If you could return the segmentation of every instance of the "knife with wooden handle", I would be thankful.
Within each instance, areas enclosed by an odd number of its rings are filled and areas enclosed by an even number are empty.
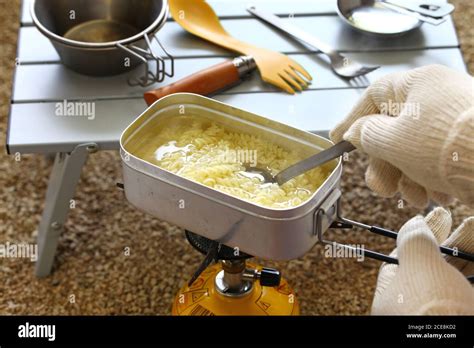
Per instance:
[[[234,60],[221,63],[193,74],[169,85],[144,93],[144,99],[149,106],[161,98],[174,93],[185,92],[208,96],[236,85],[241,82],[244,76],[257,68],[254,60],[251,56],[242,56],[234,59]]]

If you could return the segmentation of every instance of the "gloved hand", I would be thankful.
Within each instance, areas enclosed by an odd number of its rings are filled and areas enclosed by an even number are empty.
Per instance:
[[[452,196],[474,206],[474,82],[472,77],[438,65],[431,65],[403,73],[391,74],[379,80],[370,86],[345,120],[340,123],[329,135],[335,143],[345,139],[370,156],[370,162],[366,174],[367,185],[382,197],[392,197],[396,192],[400,192],[405,200],[417,207],[426,207],[429,197],[442,205],[449,203]]]
[[[467,218],[448,239],[452,223],[450,214],[444,208],[437,208],[425,217],[418,216],[410,220],[401,228],[397,241],[397,247],[390,256],[398,257],[400,265],[386,264],[382,265],[379,273],[376,291],[372,307],[372,314],[379,315],[452,315],[456,314],[463,315],[474,314],[474,289],[465,276],[474,274],[474,263],[450,256],[444,256],[439,250],[439,245],[457,249],[470,253],[474,253],[474,217]]]

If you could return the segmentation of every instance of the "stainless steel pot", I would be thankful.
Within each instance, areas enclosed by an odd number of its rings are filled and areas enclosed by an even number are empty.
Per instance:
[[[171,117],[180,117],[184,109],[185,114],[198,118],[203,118],[250,133],[255,133],[287,148],[306,148],[313,152],[332,146],[330,141],[314,134],[308,133],[208,98],[192,94],[181,93],[165,97],[156,102],[133,122],[123,133],[120,140],[125,192],[127,199],[138,208],[156,217],[182,227],[190,231],[232,247],[238,247],[241,252],[267,259],[278,260],[286,260],[300,257],[313,247],[318,240],[318,232],[327,230],[336,216],[337,201],[340,195],[338,188],[342,170],[341,160],[331,161],[332,172],[323,184],[308,201],[301,205],[290,209],[273,209],[254,204],[226,194],[182,177],[165,170],[136,156],[137,149],[134,140],[139,139],[147,133],[156,130],[157,125]],[[319,214],[322,207],[326,214]]]
[[[164,80],[165,74],[165,64],[159,53],[154,53],[151,44],[153,39],[158,40],[154,34],[164,25],[168,17],[168,4],[166,0],[33,0],[30,9],[31,15],[36,26],[45,36],[49,38],[61,58],[63,64],[75,71],[86,75],[101,76],[112,75],[122,73],[132,69],[141,64],[145,64],[145,72],[144,76],[131,84],[147,85]],[[148,59],[156,60],[156,68],[154,73],[148,66]]]

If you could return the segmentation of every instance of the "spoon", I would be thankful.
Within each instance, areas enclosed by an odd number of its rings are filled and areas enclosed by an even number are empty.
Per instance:
[[[302,174],[309,170],[328,162],[338,157],[347,152],[351,152],[355,149],[354,145],[346,141],[341,141],[335,145],[297,163],[281,171],[277,175],[273,175],[268,171],[270,170],[257,167],[253,167],[246,163],[244,163],[245,171],[249,176],[260,178],[264,184],[270,183],[269,184],[275,183],[282,185],[293,178]]]

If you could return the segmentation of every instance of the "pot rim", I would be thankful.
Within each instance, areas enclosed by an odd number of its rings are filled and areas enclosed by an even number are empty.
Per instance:
[[[30,7],[30,12],[33,22],[40,32],[51,40],[58,42],[67,46],[69,46],[86,49],[98,49],[117,48],[119,44],[122,45],[126,45],[140,40],[146,35],[150,35],[162,28],[166,21],[169,13],[168,0],[162,0],[162,7],[160,12],[155,21],[149,26],[142,31],[135,35],[121,40],[101,43],[90,43],[67,39],[54,33],[45,27],[36,16],[35,7],[37,0],[32,0]]]

